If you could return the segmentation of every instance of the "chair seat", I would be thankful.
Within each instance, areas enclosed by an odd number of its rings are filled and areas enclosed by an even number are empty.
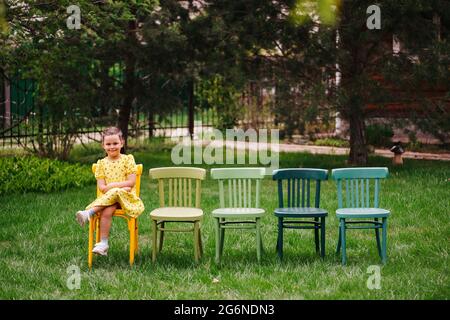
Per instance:
[[[202,219],[203,215],[203,210],[197,208],[185,207],[164,207],[162,208],[158,208],[153,210],[150,214],[151,219],[156,220],[184,221],[197,221]]]
[[[243,218],[241,217],[254,218],[261,217],[265,214],[265,210],[260,208],[220,208],[212,211],[212,216],[214,217],[227,218]]]
[[[274,211],[275,216],[280,217],[295,217],[299,218],[306,217],[324,217],[328,215],[328,212],[325,210],[320,208],[306,207],[292,207],[288,208],[276,208]]]
[[[123,209],[116,209],[113,214],[115,216],[125,216],[125,213]]]
[[[113,216],[115,217],[124,216],[125,219],[128,216],[124,213],[126,212],[122,209],[116,209],[115,211],[114,209]],[[96,214],[95,212],[95,216],[100,217],[100,213],[98,211]]]
[[[390,211],[384,209],[378,208],[341,208],[336,210],[336,214],[338,218],[379,218],[388,217],[390,213]]]

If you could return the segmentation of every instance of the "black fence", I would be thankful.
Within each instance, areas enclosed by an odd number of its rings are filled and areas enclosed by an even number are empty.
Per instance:
[[[62,125],[51,121],[48,109],[36,102],[36,82],[32,80],[22,79],[18,77],[8,77],[0,72],[0,148],[11,148],[15,147],[30,148],[36,148],[36,144],[46,144],[56,135],[61,135],[64,131]],[[214,108],[202,109],[195,105],[191,97],[180,109],[162,115],[154,114],[148,110],[144,110],[136,106],[131,111],[129,125],[129,137],[139,139],[147,139],[151,137],[166,137],[195,135],[209,128],[215,127],[219,120],[218,111]],[[94,140],[99,141],[101,132],[105,127],[117,123],[118,113],[103,117],[87,119],[86,125],[77,128],[71,132],[71,137],[79,142],[84,143]]]
[[[44,106],[40,105],[37,101],[36,81],[18,77],[8,77],[0,72],[0,149],[19,147],[37,150],[43,145],[53,142],[58,135],[67,139],[67,129],[61,124],[51,120],[50,111]],[[197,105],[194,98],[196,88],[194,84],[191,91],[187,95],[181,108],[163,115],[153,113],[149,110],[144,110],[136,106],[131,111],[129,125],[129,137],[137,139],[147,139],[153,137],[193,136],[222,125],[220,121],[223,111],[211,106],[206,107]],[[242,128],[274,128],[274,119],[271,112],[274,99],[269,86],[264,87],[251,82],[238,98],[239,112],[235,125]],[[107,126],[117,123],[118,113],[107,117],[91,118],[86,120],[85,124],[78,127],[69,134],[70,138],[76,143],[87,143],[91,141],[100,141],[100,132]]]

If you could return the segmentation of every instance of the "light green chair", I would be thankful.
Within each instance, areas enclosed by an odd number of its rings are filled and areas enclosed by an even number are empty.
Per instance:
[[[336,211],[336,215],[339,220],[339,238],[336,252],[339,253],[342,247],[342,264],[345,265],[347,260],[346,255],[346,230],[353,229],[374,229],[377,243],[378,252],[384,265],[387,259],[387,220],[390,214],[389,210],[379,208],[380,180],[388,177],[388,168],[384,167],[369,167],[367,168],[344,168],[332,170],[332,178],[337,181],[338,197],[338,208]],[[382,241],[380,241],[379,229],[382,229]],[[371,189],[374,193],[371,197]],[[383,220],[380,223],[379,219]]]
[[[200,224],[203,217],[203,212],[200,208],[201,196],[201,181],[205,179],[206,173],[205,169],[189,167],[165,167],[150,169],[149,173],[151,178],[158,180],[160,208],[154,209],[150,214],[152,225],[153,236],[152,247],[152,261],[155,262],[157,254],[162,250],[165,232],[194,232],[194,255],[196,263],[203,254],[202,246]],[[193,227],[185,228],[166,228],[167,223],[188,223],[193,224]]]
[[[265,209],[259,208],[260,202],[260,184],[265,175],[265,168],[223,168],[211,170],[211,175],[213,179],[217,179],[219,184],[219,190],[220,208],[216,209],[212,211],[212,216],[215,220],[216,240],[216,253],[215,257],[216,263],[220,263],[223,250],[225,234],[225,229],[239,229],[256,230],[256,238],[257,258],[260,262],[263,247],[261,233],[261,218],[265,213]]]

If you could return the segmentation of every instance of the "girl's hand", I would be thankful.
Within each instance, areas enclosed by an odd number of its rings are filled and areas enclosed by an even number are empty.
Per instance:
[[[123,189],[128,192],[131,192],[131,189],[133,188],[129,187],[124,187],[121,189]]]
[[[113,188],[117,188],[118,187],[117,183],[113,182],[109,183],[108,186],[107,184],[108,190]]]
[[[115,183],[110,183],[106,185],[102,188],[104,189],[101,189],[102,193],[106,193],[107,192],[111,189],[115,187],[114,184]]]

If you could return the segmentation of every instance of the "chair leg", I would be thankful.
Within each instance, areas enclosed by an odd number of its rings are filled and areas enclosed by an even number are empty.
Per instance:
[[[199,226],[198,239],[198,243],[199,247],[200,259],[203,255],[203,247],[202,243],[201,230],[201,226]]]
[[[156,220],[152,220],[152,233],[153,237],[152,242],[152,262],[154,262],[156,261],[157,249],[157,222]]]
[[[264,246],[263,238],[262,234],[262,230],[260,228],[260,242],[261,254],[263,255],[265,253]]]
[[[138,251],[138,230],[139,232],[138,225],[138,221],[139,220],[135,219],[135,255]]]
[[[340,219],[340,232],[341,236],[342,254],[342,265],[346,265],[346,234],[345,223],[345,219]]]
[[[379,228],[375,228],[376,239],[377,243],[377,247],[380,258],[382,258],[382,252],[381,248],[380,239]],[[378,218],[375,218],[375,221],[378,222]],[[378,224],[375,224],[376,227],[378,227]]]
[[[339,254],[341,249],[341,231],[340,224],[339,222],[338,233],[338,243],[336,249],[336,254]]]
[[[135,240],[136,242],[135,229],[135,224],[136,220],[133,218],[132,217],[129,221],[130,240],[130,250],[129,259],[130,265],[131,267],[134,263],[135,245],[136,247]]]
[[[321,217],[321,236],[321,257],[324,258],[325,256],[325,229],[326,231],[325,224],[325,217]]]
[[[96,221],[95,217],[93,217],[89,219],[89,230],[88,249],[88,266],[90,270],[92,267],[93,254],[92,252],[93,248],[94,232]]]
[[[164,235],[164,231],[160,230],[158,230],[158,251],[161,252],[163,247]],[[161,225],[162,228],[165,228],[165,222],[162,222]]]
[[[257,254],[257,259],[259,263],[261,260],[261,237],[260,222],[260,218],[256,218],[256,236]]]
[[[199,222],[197,221],[195,222],[194,223],[194,253],[195,261],[198,262],[199,260],[199,245],[198,240],[199,226]]]
[[[219,228],[220,230],[220,255],[224,254],[223,253],[224,241],[225,233],[225,229],[221,227]],[[225,219],[220,217],[219,222],[225,222]]]
[[[385,264],[386,264],[387,260],[387,218],[382,218],[382,258],[382,263]]]
[[[219,218],[215,218],[215,231],[216,235],[215,240],[215,261],[218,265],[219,264],[221,259],[220,248],[220,227]]]
[[[315,226],[314,230],[315,244],[316,254],[318,254],[320,253],[319,238],[319,227],[316,223],[314,226]],[[314,218],[314,221],[317,223],[319,220],[319,218]]]
[[[278,232],[277,247],[277,251],[280,261],[282,261],[283,257],[283,218],[279,217],[278,220]]]
[[[96,237],[96,243],[100,242],[101,241],[100,232],[100,216],[96,216],[95,219],[96,223],[95,227],[96,233],[95,231]]]

